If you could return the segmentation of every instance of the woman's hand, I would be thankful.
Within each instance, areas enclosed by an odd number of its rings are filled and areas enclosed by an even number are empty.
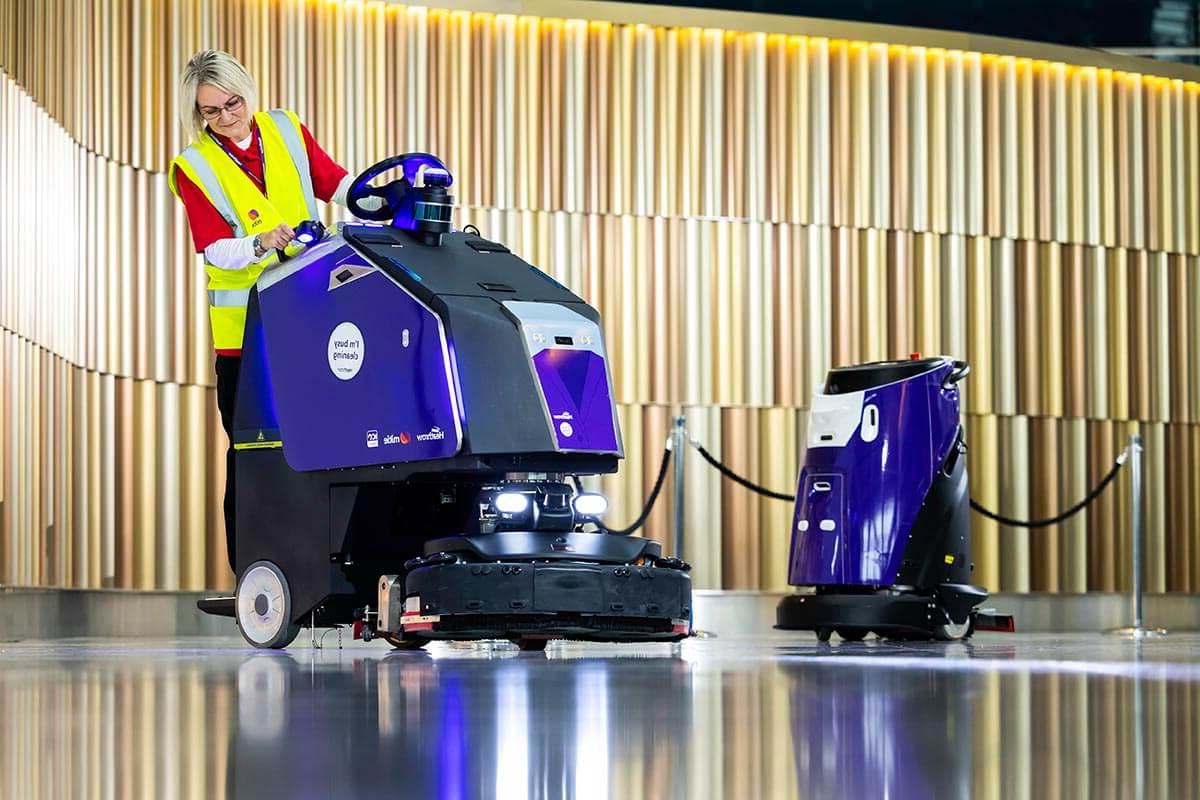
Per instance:
[[[275,228],[258,236],[262,247],[269,251],[273,249],[283,250],[295,237],[293,229],[286,224],[282,223]]]

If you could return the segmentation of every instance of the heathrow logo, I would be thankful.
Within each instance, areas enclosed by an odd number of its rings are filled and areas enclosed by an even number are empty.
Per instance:
[[[445,433],[440,427],[434,426],[426,433],[417,435],[416,439],[422,442],[438,440],[445,440]]]

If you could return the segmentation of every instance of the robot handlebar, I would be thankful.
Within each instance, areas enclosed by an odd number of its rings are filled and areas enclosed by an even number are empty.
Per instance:
[[[379,162],[363,171],[353,182],[347,194],[347,206],[353,214],[362,219],[377,221],[390,221],[394,227],[414,233],[426,244],[440,244],[442,234],[451,231],[450,223],[454,200],[447,190],[454,183],[451,173],[440,159],[430,153],[414,152],[394,156]],[[380,187],[370,185],[372,180],[384,173],[397,168],[401,170],[403,176]],[[373,210],[362,207],[362,201],[369,197],[379,197],[383,202],[380,208]]]
[[[953,369],[946,377],[943,382],[943,386],[947,388],[958,383],[966,377],[971,371],[971,367],[966,361],[960,360],[953,361]]]

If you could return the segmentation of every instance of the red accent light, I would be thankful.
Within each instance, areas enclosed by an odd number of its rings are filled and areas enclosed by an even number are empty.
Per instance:
[[[987,614],[981,613],[977,615],[975,629],[981,631],[1008,633],[1016,633],[1015,618],[1012,614]]]
[[[909,355],[910,360],[921,360],[921,353],[917,352],[911,352]]]

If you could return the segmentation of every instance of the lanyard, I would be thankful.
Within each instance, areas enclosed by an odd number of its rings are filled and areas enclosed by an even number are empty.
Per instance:
[[[213,140],[240,169],[266,194],[265,180],[266,166],[261,134],[257,135],[258,148],[263,175],[262,181],[255,176],[229,147],[215,134],[210,130],[206,130]],[[252,132],[252,138],[256,133]]]

